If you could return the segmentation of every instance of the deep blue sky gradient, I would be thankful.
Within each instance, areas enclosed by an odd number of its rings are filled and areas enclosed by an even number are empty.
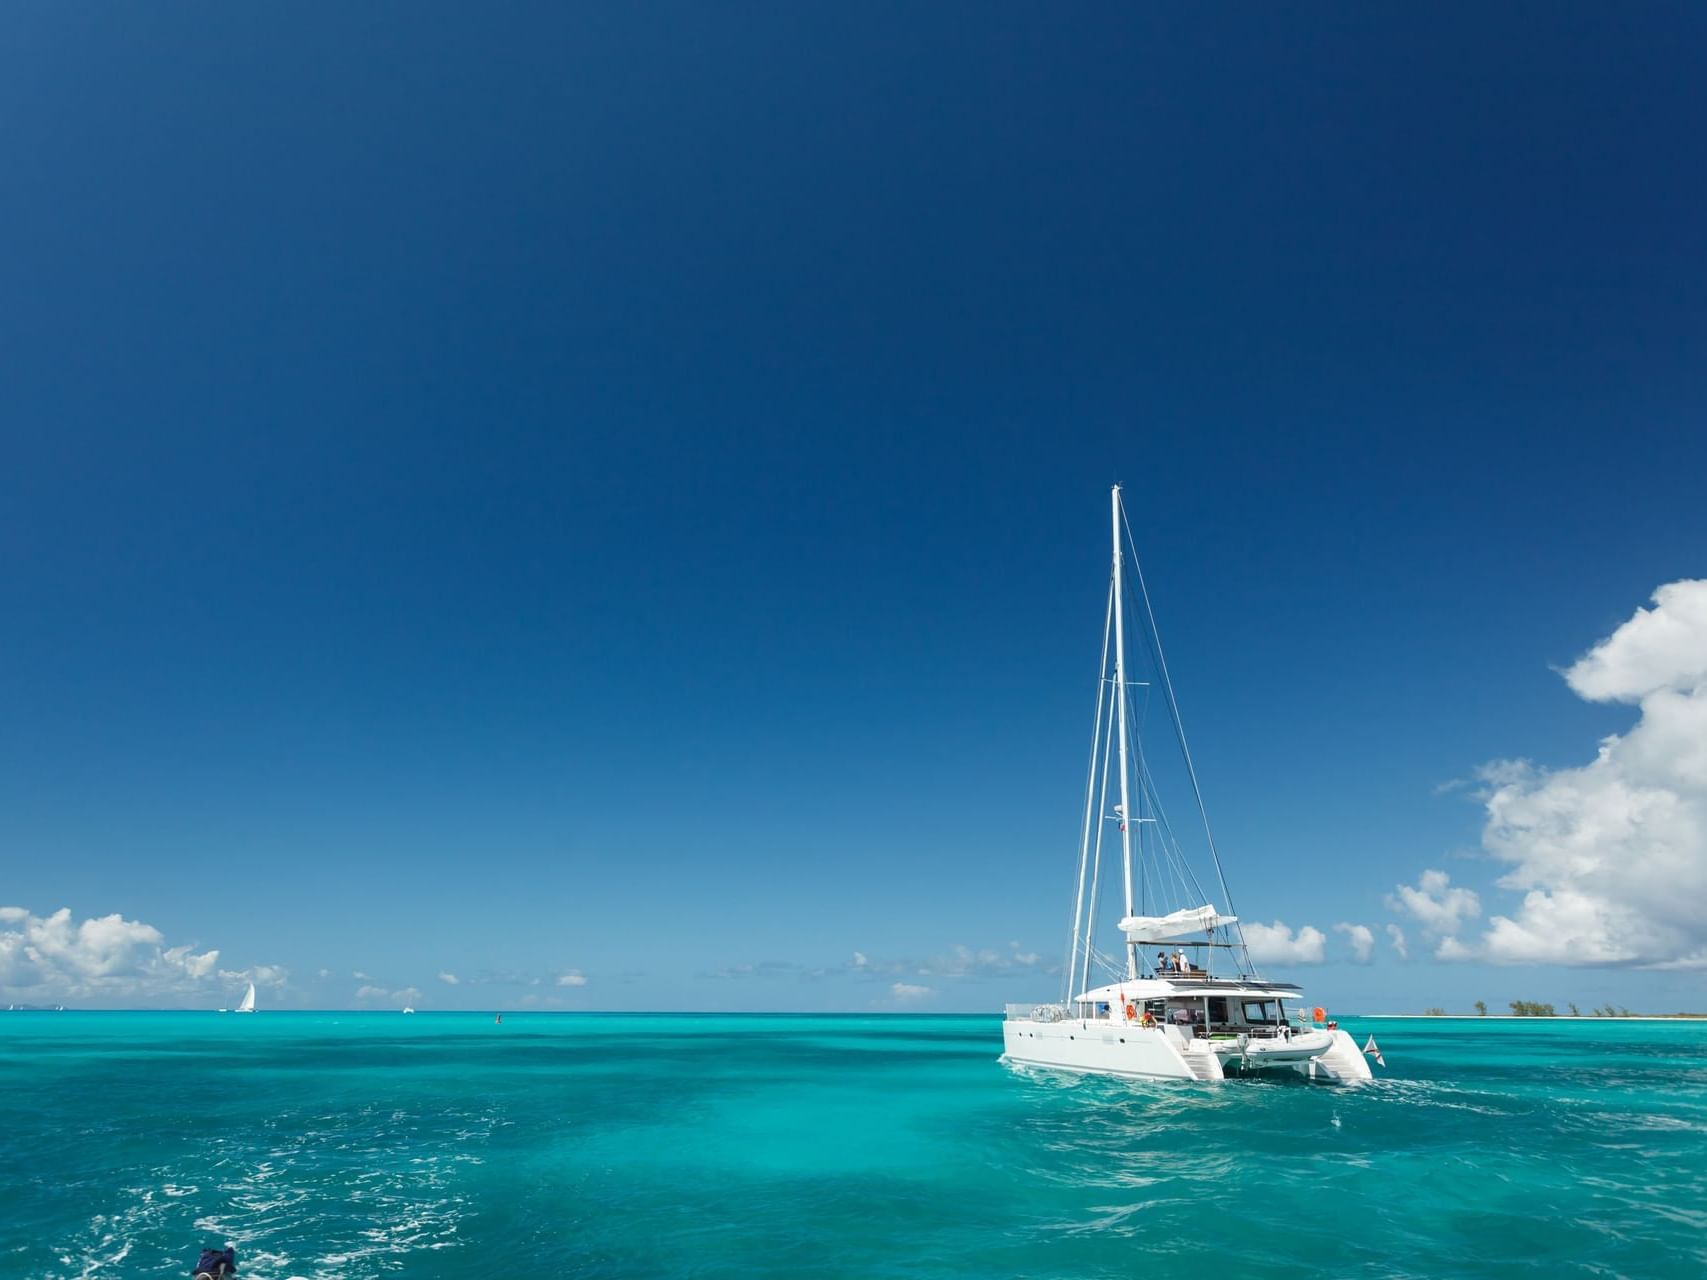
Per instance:
[[[513,1002],[521,990],[433,987],[437,971],[589,975],[561,996],[586,1007],[867,1007],[887,984],[840,969],[856,949],[886,963],[978,948],[1062,949],[1104,585],[1107,483],[1124,484],[1235,895],[1252,918],[1383,924],[1382,894],[1434,865],[1507,907],[1476,847],[1478,807],[1437,787],[1498,756],[1577,764],[1631,713],[1579,702],[1554,673],[1670,580],[1700,574],[1706,540],[1707,16],[1692,5],[1445,7],[1412,14],[1247,6],[1213,14],[1116,6],[431,6],[12,8],[0,22],[0,902],[143,919],[232,963],[285,962],[306,1003],[347,1001],[356,968],[444,1003]],[[1699,979],[1398,963],[1304,975],[1356,1007],[1536,998],[1698,1003]],[[915,980],[943,1007],[980,1008],[1054,985],[1024,976]]]

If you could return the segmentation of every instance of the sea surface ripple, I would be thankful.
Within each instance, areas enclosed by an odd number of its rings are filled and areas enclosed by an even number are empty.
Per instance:
[[[41,1013],[0,1015],[0,1278],[182,1277],[203,1243],[235,1243],[246,1280],[492,1277],[1055,1277],[1253,1275],[1268,1277],[1699,1277],[1707,1274],[1707,1025],[1665,1022],[1442,1019],[1348,1021],[1355,1035],[1377,1034],[1390,1066],[1356,1089],[1299,1083],[1131,1084],[1000,1066],[1000,1023],[981,1016],[527,1015],[271,1014]]]

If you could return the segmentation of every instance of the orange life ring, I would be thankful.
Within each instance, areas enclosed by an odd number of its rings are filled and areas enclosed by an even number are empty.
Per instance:
[[[1323,1007],[1317,1006],[1312,1010],[1313,1016],[1313,1020],[1317,1022],[1324,1022],[1326,1019],[1326,1012]]]
[[[1129,1001],[1125,1006],[1126,1019],[1130,1021],[1134,1020],[1137,1016],[1135,1003]]]

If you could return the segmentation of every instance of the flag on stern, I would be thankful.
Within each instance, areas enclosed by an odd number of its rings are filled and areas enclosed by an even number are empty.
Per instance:
[[[1384,1067],[1385,1063],[1384,1059],[1374,1037],[1370,1035],[1362,1051],[1366,1055],[1372,1056],[1377,1064]]]

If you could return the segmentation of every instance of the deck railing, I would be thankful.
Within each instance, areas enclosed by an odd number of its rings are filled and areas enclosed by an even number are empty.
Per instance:
[[[1005,1020],[1012,1021],[1018,1020],[1027,1021],[1052,1022],[1065,1020],[1070,1016],[1066,1007],[1058,1003],[1008,1003],[1005,1007]]]

